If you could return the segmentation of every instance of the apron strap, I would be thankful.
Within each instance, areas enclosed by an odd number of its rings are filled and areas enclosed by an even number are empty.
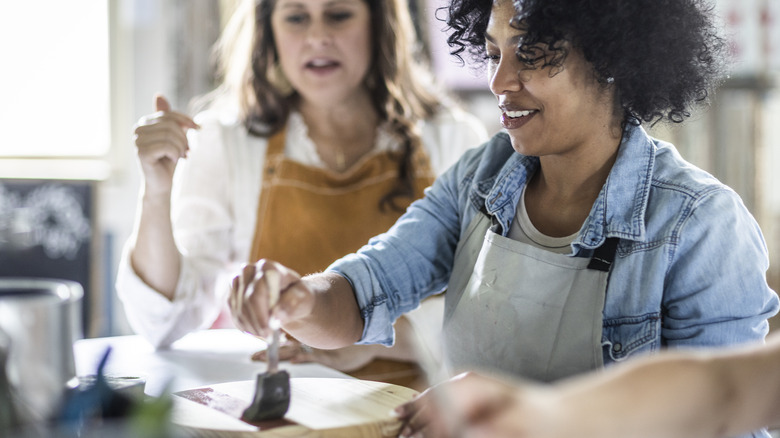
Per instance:
[[[594,254],[587,268],[606,272],[609,272],[612,264],[615,258],[616,251],[619,240],[618,238],[613,237],[611,238],[607,238],[603,244],[594,250]]]

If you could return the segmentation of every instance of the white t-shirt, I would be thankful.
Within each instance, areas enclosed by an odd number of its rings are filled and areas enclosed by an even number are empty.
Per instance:
[[[172,200],[172,220],[175,240],[182,255],[180,276],[172,302],[144,283],[133,270],[129,262],[129,249],[135,239],[131,236],[124,248],[118,269],[116,288],[131,328],[157,347],[166,347],[189,332],[210,327],[226,304],[230,280],[248,260],[253,237],[267,143],[267,139],[249,135],[238,117],[206,111],[195,118],[201,129],[188,131],[189,150],[188,159],[180,161],[175,173]],[[473,116],[458,110],[442,110],[435,118],[421,126],[422,141],[430,158],[432,169],[438,175],[452,165],[465,150],[479,145],[488,139],[484,126]],[[288,122],[284,154],[291,159],[312,166],[324,166],[300,114],[292,113]],[[400,147],[396,139],[387,131],[379,129],[376,147],[379,151]],[[425,319],[442,315],[426,315]],[[409,314],[414,325],[415,315]]]
[[[560,254],[572,254],[571,244],[577,236],[578,232],[568,236],[560,237],[553,237],[546,235],[541,232],[532,224],[525,205],[526,185],[521,192],[521,198],[517,205],[515,217],[510,227],[508,237],[514,240],[518,241],[552,252]]]

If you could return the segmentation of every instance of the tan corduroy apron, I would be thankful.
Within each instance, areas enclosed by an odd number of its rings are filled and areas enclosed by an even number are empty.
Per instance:
[[[321,271],[338,258],[356,251],[372,237],[388,230],[403,212],[389,207],[381,211],[378,203],[394,186],[398,177],[398,153],[384,151],[367,154],[344,173],[304,165],[284,157],[285,129],[269,138],[261,192],[259,199],[256,225],[250,257],[251,263],[264,257],[279,262],[303,275]],[[380,361],[356,372],[361,378],[390,381],[392,376],[406,378],[413,371],[412,380],[419,378],[417,369],[406,364],[390,364]],[[418,148],[413,158],[414,173],[414,199],[422,198],[424,189],[433,182],[434,177],[427,154]],[[395,203],[404,210],[413,200],[402,198]],[[404,384],[409,382],[396,380],[390,383]]]

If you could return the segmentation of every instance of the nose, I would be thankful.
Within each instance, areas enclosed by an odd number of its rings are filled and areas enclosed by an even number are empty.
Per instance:
[[[326,23],[322,20],[313,20],[307,31],[307,39],[309,43],[315,46],[329,45],[332,40],[332,34]]]
[[[502,95],[511,92],[518,91],[523,88],[523,83],[521,79],[518,63],[513,60],[514,54],[509,55],[502,55],[497,64],[491,64],[488,70],[488,76],[489,88],[494,95]]]

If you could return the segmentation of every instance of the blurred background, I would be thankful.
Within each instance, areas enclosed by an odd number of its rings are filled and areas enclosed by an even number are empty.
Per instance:
[[[83,326],[87,337],[130,334],[113,286],[119,251],[132,230],[140,179],[132,137],[133,126],[140,116],[153,111],[153,94],[163,92],[175,108],[185,111],[191,99],[214,87],[210,50],[236,0],[36,0],[4,3],[0,8],[0,44],[4,57],[0,71],[0,271],[0,276],[38,276],[77,280],[85,289]],[[654,135],[673,142],[686,159],[705,169],[736,190],[762,227],[770,253],[769,283],[775,291],[780,290],[780,189],[780,100],[780,0],[717,0],[716,5],[734,57],[730,76],[716,95],[712,106],[681,126],[657,126],[650,129]],[[499,113],[482,73],[461,65],[449,55],[441,23],[435,19],[435,9],[447,0],[408,0],[415,16],[421,44],[438,76],[472,113],[481,118],[491,133],[499,131]]]

